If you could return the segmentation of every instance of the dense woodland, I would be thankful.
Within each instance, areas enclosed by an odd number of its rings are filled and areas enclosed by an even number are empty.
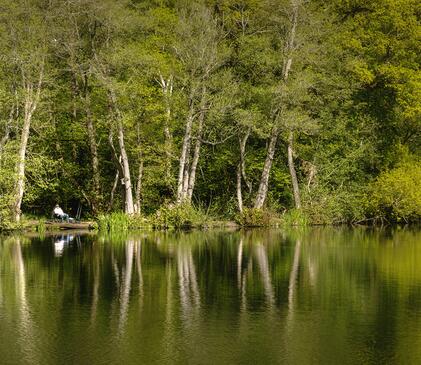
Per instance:
[[[421,217],[421,25],[421,3],[416,0],[0,0],[0,226],[6,227],[21,222],[22,214],[48,215],[56,202],[73,215],[80,206],[85,217],[120,211],[133,215],[149,216],[166,209],[193,209],[224,220],[265,212],[280,216],[296,213],[312,223],[415,221]]]

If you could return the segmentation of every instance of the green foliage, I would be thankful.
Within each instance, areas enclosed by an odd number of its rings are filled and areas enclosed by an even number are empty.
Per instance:
[[[200,227],[206,224],[208,218],[205,213],[195,208],[189,204],[174,205],[170,204],[167,204],[160,207],[156,213],[152,217],[152,223],[153,227],[161,229],[176,228],[183,228]]]
[[[16,227],[12,221],[11,211],[11,207],[13,203],[13,197],[15,178],[14,168],[15,162],[14,153],[14,149],[12,148],[12,144],[8,144],[6,149],[3,150],[0,156],[0,229],[12,229]]]
[[[236,217],[236,221],[242,226],[247,227],[257,227],[268,226],[273,223],[273,215],[269,211],[261,209],[243,207],[243,213],[239,213]]]
[[[302,210],[294,209],[292,209],[288,211],[282,216],[282,224],[285,226],[305,226],[309,224],[309,219],[305,212]]]
[[[290,0],[135,1],[98,0],[68,2],[0,1],[0,144],[0,227],[13,228],[17,164],[28,90],[36,90],[41,64],[44,71],[40,99],[33,116],[25,158],[25,190],[22,205],[24,213],[47,214],[57,202],[73,215],[80,206],[84,216],[124,210],[126,195],[118,160],[121,150],[116,125],[121,124],[134,195],[139,180],[141,213],[149,215],[154,226],[163,228],[201,225],[208,219],[202,210],[222,219],[232,219],[237,213],[236,180],[240,157],[239,140],[245,140],[241,182],[243,205],[253,207],[272,130],[279,132],[264,211],[246,210],[236,218],[243,225],[269,225],[276,215],[286,211],[285,224],[334,224],[363,221],[375,217],[392,221],[418,219],[419,205],[415,172],[403,165],[402,151],[417,158],[421,157],[420,48],[419,0],[383,0],[367,2],[351,0],[299,2],[295,44],[290,45],[292,10]],[[186,164],[191,167],[197,140],[201,142],[192,201],[203,209],[168,204],[176,200],[178,169],[187,122],[192,121]],[[105,231],[141,228],[150,224],[144,216],[99,215],[98,226]],[[295,212],[286,152],[290,132],[294,137],[294,162],[301,188],[302,212]],[[287,78],[283,73],[291,60],[292,66]],[[115,92],[115,101],[110,102],[110,90]]]
[[[395,222],[405,221],[405,222],[421,220],[421,162],[406,162],[391,170],[383,172],[371,185],[369,189],[369,210],[374,218],[386,219]]]
[[[106,232],[125,232],[129,230],[130,224],[130,217],[126,214],[122,212],[116,212],[106,215],[103,214],[98,217],[98,230]]]
[[[364,219],[366,206],[365,195],[363,187],[351,190],[351,188],[346,189],[339,187],[335,191],[325,186],[319,186],[314,188],[311,192],[305,191],[303,195],[303,213],[306,215],[308,223],[320,225],[333,224],[339,224],[357,222]]]

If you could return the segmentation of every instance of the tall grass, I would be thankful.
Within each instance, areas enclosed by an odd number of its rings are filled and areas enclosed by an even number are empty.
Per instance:
[[[160,208],[152,217],[152,224],[154,228],[159,229],[163,229],[176,228],[174,229],[197,227],[202,227],[206,225],[208,221],[208,217],[206,213],[201,209],[196,208],[189,204],[182,204],[180,205],[165,205]]]
[[[309,224],[309,220],[307,215],[301,210],[295,209],[291,209],[284,214],[282,218],[282,224],[285,226],[306,226]]]
[[[40,235],[42,238],[45,234],[46,230],[46,226],[45,221],[44,219],[39,219],[36,228],[36,230]]]
[[[113,212],[115,213],[99,215],[98,220],[98,230],[106,232],[125,232],[129,230],[130,226],[130,217],[126,214],[122,212]]]

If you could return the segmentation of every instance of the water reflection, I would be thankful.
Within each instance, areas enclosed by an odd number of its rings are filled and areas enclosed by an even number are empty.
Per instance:
[[[0,239],[0,351],[7,363],[54,363],[58,358],[64,363],[135,363],[282,363],[300,364],[321,363],[418,363],[421,359],[421,234],[416,228],[395,231],[351,229],[314,229],[302,232],[260,231],[231,232],[153,233],[124,236],[82,236],[75,234],[43,238],[10,237]]]
[[[58,257],[63,255],[64,250],[65,246],[69,245],[73,240],[74,238],[74,236],[70,234],[62,234],[61,236],[57,236],[54,240],[54,248],[55,256]]]

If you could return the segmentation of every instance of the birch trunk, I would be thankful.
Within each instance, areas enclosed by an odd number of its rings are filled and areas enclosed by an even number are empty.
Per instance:
[[[202,135],[205,116],[206,98],[206,87],[203,87],[202,92],[201,109],[200,107],[199,121],[197,133],[197,138],[195,144],[195,146],[192,163],[191,164],[188,182],[188,186],[186,199],[187,203],[191,203],[196,179],[196,175],[197,167],[200,156],[201,147],[202,141]]]
[[[122,122],[122,116],[120,111],[117,105],[116,97],[113,90],[110,90],[110,100],[114,109],[116,113],[117,121],[117,126],[118,142],[120,151],[122,175],[123,179],[125,195],[125,213],[130,215],[134,214],[134,208],[133,195],[128,156],[126,151],[124,139],[124,130]]]
[[[136,214],[140,214],[141,208],[141,197],[142,189],[143,173],[144,163],[142,149],[141,130],[141,126],[139,121],[137,124],[137,145],[139,150],[138,151],[138,170],[136,186],[135,195],[135,203],[134,207],[135,211]]]
[[[183,193],[183,187],[185,179],[186,165],[187,160],[189,151],[191,135],[192,128],[194,116],[194,107],[193,98],[191,95],[190,100],[190,108],[186,123],[185,130],[185,134],[183,140],[182,148],[179,161],[179,169],[177,187],[177,198],[176,200],[177,204],[181,204],[184,200]]]
[[[239,211],[241,214],[243,211],[243,207],[242,188],[242,180],[241,165],[241,161],[238,165],[237,170],[237,182],[236,186],[237,194],[237,199]]]
[[[292,65],[292,57],[291,53],[293,50],[295,41],[297,25],[298,21],[298,9],[300,0],[291,0],[292,9],[291,28],[288,39],[286,43],[285,52],[286,57],[283,64],[283,77],[284,81],[288,80],[289,75]]]
[[[130,214],[130,215],[134,214],[134,208],[132,188],[129,163],[128,157],[125,146],[124,137],[124,132],[122,123],[119,117],[118,124],[118,139],[120,150],[122,162],[123,172],[124,185],[125,189],[125,213]]]
[[[254,208],[258,209],[262,209],[263,206],[267,197],[268,189],[269,176],[273,161],[277,143],[279,132],[278,127],[274,126],[272,130],[268,148],[267,150],[267,154],[261,178],[260,183],[255,202]]]
[[[111,125],[109,132],[109,134],[108,138],[112,153],[111,152],[112,158],[112,159],[117,170],[116,173],[115,178],[111,192],[109,206],[108,210],[110,211],[113,205],[114,199],[114,194],[117,188],[120,176],[124,176],[123,172],[123,168],[121,155],[118,155],[117,151],[114,145],[113,136],[113,129]],[[122,189],[122,196],[124,205],[126,200],[125,195],[125,191],[126,190]]]
[[[93,177],[93,189],[94,197],[91,201],[92,209],[95,215],[98,211],[98,207],[100,196],[100,180],[99,163],[97,146],[96,137],[96,133],[91,111],[90,104],[89,96],[85,94],[85,102],[86,122],[88,135],[88,139],[91,156],[92,169]]]
[[[182,197],[181,201],[184,203],[187,199],[188,185],[189,181],[190,161],[190,143],[189,143],[187,155],[187,158],[184,170],[183,182]]]
[[[118,169],[117,169],[115,177],[111,191],[110,196],[110,200],[108,206],[108,212],[111,211],[114,203],[114,200],[115,192],[117,188],[120,174],[120,170]]]
[[[279,113],[276,113],[275,118],[275,125],[273,129],[267,153],[267,155],[261,179],[260,184],[255,203],[255,208],[260,209],[262,208],[267,197],[269,176],[279,133],[279,128],[276,121],[278,117]],[[292,11],[291,28],[288,39],[287,38],[285,49],[285,56],[283,66],[283,82],[287,82],[292,65],[292,53],[294,46],[296,34],[296,30],[298,21],[298,11],[300,0],[291,0]]]
[[[10,112],[8,121],[6,123],[4,134],[0,141],[0,160],[1,162],[2,153],[3,149],[8,141],[10,137],[10,127],[14,118],[15,110],[15,106],[13,106]]]
[[[287,60],[284,65],[284,80],[287,81],[291,67],[292,63],[292,57],[291,53],[294,47],[295,38],[298,19],[298,12],[299,0],[292,0],[293,13],[292,16],[292,24],[289,41],[287,45],[287,52],[288,56]],[[291,130],[289,134],[287,151],[288,157],[288,164],[292,182],[294,199],[296,208],[299,209],[301,208],[301,200],[300,193],[293,156],[293,131]]]
[[[196,174],[198,162],[200,157],[201,143],[201,138],[203,126],[203,122],[201,120],[199,124],[198,138],[196,141],[195,146],[194,153],[189,175],[188,186],[186,201],[191,204],[196,178]]]
[[[139,164],[137,182],[136,186],[135,199],[135,212],[136,214],[140,214],[141,208],[141,192],[142,188],[143,172],[144,163],[142,157],[140,157],[140,161]]]
[[[250,134],[251,130],[249,128],[243,138],[239,138],[240,152],[240,159],[237,170],[237,200],[240,213],[244,212],[243,211],[242,185],[242,181],[243,179],[251,193],[251,183],[247,179],[245,169],[245,152],[246,144]]]
[[[165,165],[165,178],[167,183],[171,182],[172,157],[173,145],[173,140],[170,126],[171,124],[171,99],[173,91],[173,79],[172,74],[166,81],[160,73],[160,78],[159,83],[161,87],[163,93],[165,105],[165,118],[164,131],[165,141],[164,146],[166,158]]]
[[[31,81],[23,80],[25,91],[24,120],[19,148],[17,167],[17,176],[13,209],[14,221],[19,224],[21,216],[21,207],[25,186],[25,171],[26,153],[29,136],[32,117],[37,107],[39,101],[43,79],[43,66],[42,64],[38,81],[34,92],[34,86]]]
[[[293,154],[293,132],[290,132],[289,138],[288,141],[288,164],[292,182],[293,189],[293,193],[295,204],[296,209],[300,209],[301,207],[301,200],[300,193],[296,171],[294,163]]]

